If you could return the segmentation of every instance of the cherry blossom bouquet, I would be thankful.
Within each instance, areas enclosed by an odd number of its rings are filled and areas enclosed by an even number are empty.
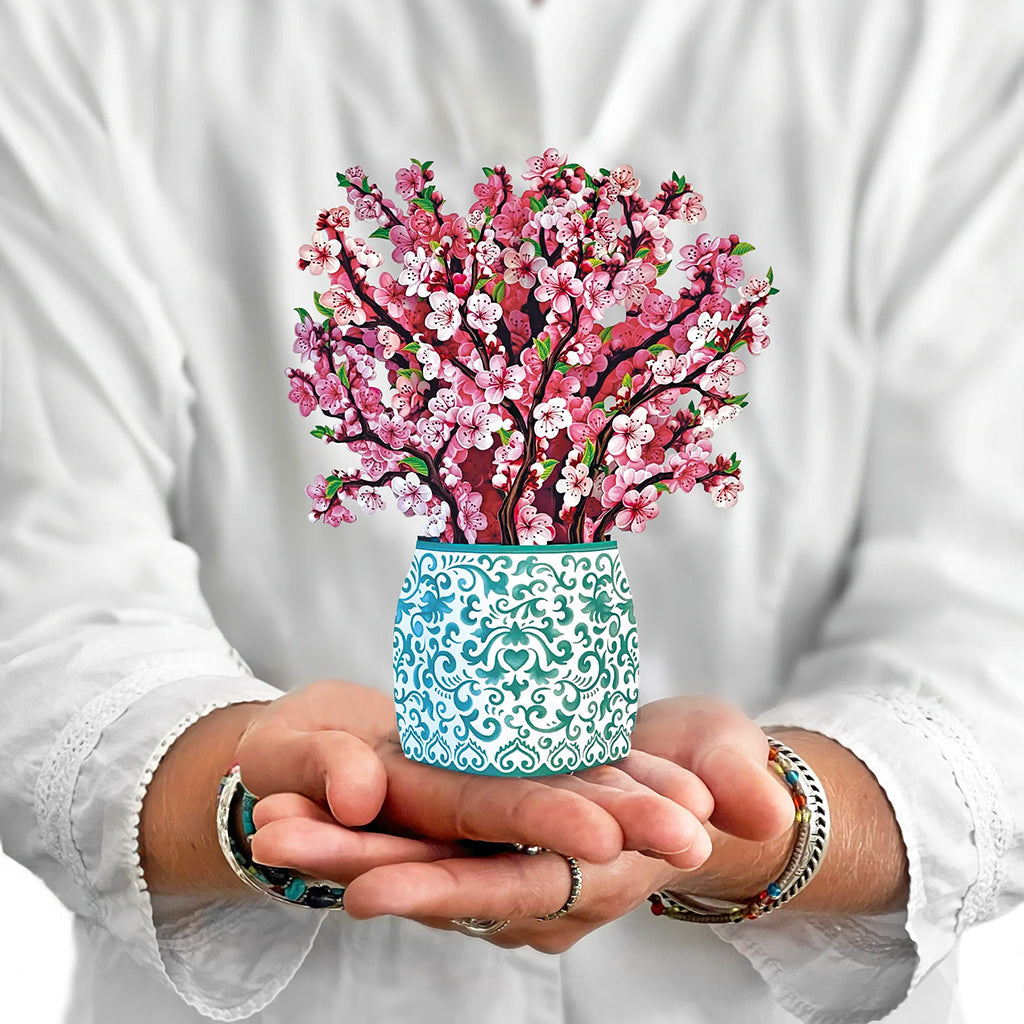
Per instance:
[[[389,490],[403,515],[424,517],[423,534],[440,541],[503,545],[574,544],[606,541],[612,527],[639,533],[656,515],[662,494],[702,487],[718,505],[731,506],[742,488],[738,459],[712,452],[713,431],[746,404],[746,395],[731,392],[733,378],[746,369],[740,352],[758,353],[769,344],[764,306],[775,290],[772,273],[744,278],[743,256],[754,248],[736,235],[713,237],[706,232],[678,250],[679,288],[662,287],[673,262],[670,222],[698,223],[706,217],[702,196],[677,172],[662,183],[653,199],[644,199],[629,164],[594,174],[552,149],[528,161],[522,192],[504,167],[485,168],[468,214],[446,213],[430,162],[413,161],[395,174],[395,202],[355,166],[337,176],[348,202],[319,211],[311,242],[300,247],[298,266],[324,283],[312,296],[317,315],[299,307],[294,350],[308,364],[288,370],[291,397],[304,417],[318,411],[327,419],[311,432],[326,443],[345,445],[360,465],[319,476],[306,490],[313,503],[311,519],[336,526],[379,511]],[[390,248],[394,274],[375,243]],[[366,223],[365,237],[356,237],[355,221]]]

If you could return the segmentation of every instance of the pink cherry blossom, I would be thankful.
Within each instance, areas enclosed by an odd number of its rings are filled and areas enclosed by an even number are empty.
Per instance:
[[[483,498],[481,494],[467,489],[467,493],[458,499],[458,523],[465,533],[470,543],[474,543],[478,532],[487,527],[487,517],[482,513],[481,508]]]
[[[299,250],[300,259],[308,263],[308,268],[311,274],[318,275],[326,271],[329,275],[335,273],[340,269],[340,262],[337,257],[341,250],[341,243],[335,238],[329,238],[326,232],[318,231],[313,234],[310,244],[303,244]]]
[[[583,291],[583,283],[576,278],[576,264],[569,262],[559,264],[556,268],[546,267],[541,269],[538,276],[540,283],[534,293],[539,301],[551,301],[551,308],[558,314],[570,314],[572,307],[573,299],[581,295]]]
[[[461,325],[462,318],[457,297],[453,293],[437,291],[431,294],[429,301],[433,311],[425,318],[425,327],[435,331],[440,341],[446,341],[452,338]]]
[[[524,180],[534,185],[539,186],[554,178],[560,168],[566,160],[557,149],[549,148],[540,157],[531,157],[526,161],[528,170],[523,176]]]
[[[562,430],[566,429],[572,423],[572,418],[566,407],[566,400],[562,398],[554,398],[546,402],[539,404],[533,411],[535,423],[534,429],[539,437],[549,439],[555,437]]]
[[[457,415],[457,422],[456,441],[463,448],[467,450],[474,448],[481,450],[489,450],[493,445],[493,435],[490,425],[491,419],[489,407],[485,402],[468,408],[464,407],[459,409]]]
[[[707,312],[701,312],[697,324],[688,330],[687,337],[692,346],[699,347],[705,346],[716,339],[722,319],[721,313],[708,314]]]
[[[548,266],[547,261],[542,257],[538,255],[534,246],[531,242],[524,242],[518,249],[506,248],[501,256],[506,269],[503,274],[504,281],[508,284],[519,284],[526,288],[532,288],[540,271]]]
[[[632,166],[627,163],[612,170],[610,176],[611,180],[618,186],[619,194],[626,196],[632,195],[640,185],[640,181],[635,175]]]
[[[620,414],[612,420],[613,433],[608,445],[608,454],[617,458],[624,454],[629,461],[636,462],[640,460],[643,446],[650,442],[654,437],[654,429],[647,421],[647,409],[641,406],[628,415]]]
[[[298,371],[289,370],[288,374],[291,381],[291,388],[288,396],[290,401],[298,404],[301,415],[305,417],[309,416],[318,406],[318,397],[310,380]]]
[[[755,301],[767,295],[771,288],[771,284],[766,277],[750,277],[739,289],[741,297],[750,301]]]
[[[358,504],[365,514],[372,515],[385,508],[384,500],[376,490],[368,486],[364,486],[359,489],[356,499]]]
[[[316,389],[319,399],[320,408],[329,413],[336,414],[342,411],[349,403],[347,390],[337,374],[329,374],[318,379],[316,383]]]
[[[745,364],[734,355],[729,354],[708,364],[705,372],[699,380],[702,387],[715,389],[724,392],[729,388],[731,376],[745,372]]]
[[[399,169],[395,174],[396,191],[404,200],[409,201],[420,191],[424,188],[425,183],[421,169],[415,164],[409,167]]]
[[[682,198],[681,214],[688,223],[696,223],[704,220],[706,215],[706,210],[703,204],[703,197],[700,193],[692,192],[688,192]]]
[[[325,524],[333,527],[337,527],[342,523],[351,523],[356,521],[355,513],[348,507],[336,499],[324,513],[322,520]]]
[[[476,292],[468,298],[466,305],[466,323],[470,327],[488,335],[493,334],[502,316],[502,308],[500,304],[491,300],[484,292]]]
[[[421,482],[420,477],[411,472],[404,477],[396,478],[391,481],[391,487],[396,499],[396,503],[400,512],[407,516],[418,515],[425,515],[427,511],[427,505],[431,498],[431,492],[429,486]]]
[[[564,504],[569,507],[574,507],[591,493],[593,482],[589,475],[589,467],[582,464],[571,465],[567,463],[562,468],[561,478],[555,484],[555,490],[564,495]]]
[[[583,302],[586,309],[590,310],[595,320],[602,320],[606,309],[615,302],[615,296],[609,289],[611,279],[609,274],[604,271],[597,271],[589,274],[584,280],[583,291]]]
[[[736,476],[717,476],[705,486],[714,503],[721,507],[730,507],[736,503],[739,493],[744,488],[742,483]]]
[[[657,504],[658,492],[655,486],[651,485],[638,492],[636,489],[629,490],[624,496],[622,502],[625,507],[616,515],[615,520],[616,526],[620,529],[627,529],[635,533],[642,532],[646,527],[647,523],[657,517],[660,511]]]
[[[412,431],[411,424],[399,416],[391,415],[385,413],[378,418],[376,429],[377,434],[384,445],[394,449],[400,449],[407,443]]]
[[[527,372],[520,366],[506,366],[505,356],[495,355],[489,359],[489,369],[476,373],[476,383],[484,392],[486,400],[492,405],[500,405],[504,400],[516,401],[523,397],[523,382]]]
[[[743,268],[742,257],[720,253],[714,263],[714,273],[716,279],[728,287],[733,286],[743,280]]]
[[[551,516],[540,512],[532,505],[526,504],[518,509],[516,517],[517,536],[521,544],[540,545],[545,545],[554,538],[555,533]]]
[[[327,485],[326,480],[323,474],[318,474],[314,482],[306,487],[306,493],[313,503],[313,510],[322,512],[327,509],[330,502],[326,495]]]
[[[335,295],[333,316],[337,323],[361,325],[366,322],[366,315],[360,299],[354,292],[345,290]]]

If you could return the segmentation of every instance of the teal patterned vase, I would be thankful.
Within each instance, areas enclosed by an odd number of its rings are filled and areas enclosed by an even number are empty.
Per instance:
[[[402,747],[409,759],[464,772],[487,775],[536,776],[568,772],[618,760],[628,754],[638,703],[638,641],[632,597],[615,542],[541,546],[468,545],[419,540],[398,601],[394,635],[395,700]]]

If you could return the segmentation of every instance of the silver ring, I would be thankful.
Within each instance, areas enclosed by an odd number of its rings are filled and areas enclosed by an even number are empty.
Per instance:
[[[469,918],[450,919],[452,923],[469,935],[479,937],[487,937],[498,933],[510,923],[509,919],[502,920]]]
[[[559,909],[552,913],[535,919],[539,921],[551,921],[566,916],[572,909],[578,900],[582,890],[582,875],[578,861],[574,857],[563,854],[557,854],[565,859],[569,867],[571,879],[570,893],[565,903]]]

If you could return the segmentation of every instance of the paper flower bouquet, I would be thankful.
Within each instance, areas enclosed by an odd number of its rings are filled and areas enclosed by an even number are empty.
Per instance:
[[[739,352],[758,353],[769,344],[765,302],[775,291],[771,276],[744,278],[743,255],[754,248],[738,238],[702,235],[678,252],[683,286],[668,292],[660,284],[672,266],[669,224],[704,220],[703,197],[675,172],[648,201],[629,165],[592,175],[551,148],[529,162],[521,193],[503,167],[485,168],[468,214],[445,213],[430,163],[415,161],[395,174],[397,203],[355,167],[337,176],[348,202],[319,212],[311,242],[300,247],[299,267],[324,282],[313,298],[316,314],[299,307],[294,349],[308,365],[288,370],[291,398],[305,417],[317,411],[327,419],[311,432],[326,443],[344,445],[358,465],[320,476],[307,488],[314,520],[336,526],[382,510],[389,492],[401,514],[423,517],[423,533],[399,600],[395,631],[396,702],[404,752],[418,760],[477,773],[529,775],[574,770],[625,756],[637,705],[637,644],[632,602],[611,530],[642,531],[657,515],[663,494],[702,487],[719,505],[732,505],[742,487],[738,459],[712,453],[713,431],[746,403],[731,383],[745,368]],[[394,274],[375,244],[391,250]],[[374,227],[357,238],[355,220]]]

